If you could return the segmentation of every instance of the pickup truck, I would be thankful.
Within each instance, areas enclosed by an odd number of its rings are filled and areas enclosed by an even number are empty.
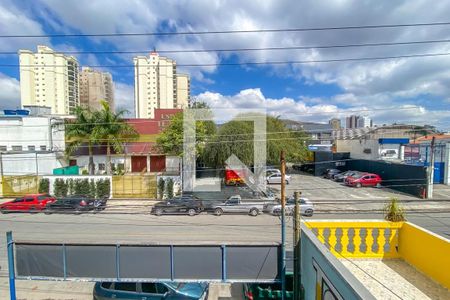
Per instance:
[[[224,203],[212,206],[212,210],[217,217],[225,213],[244,213],[248,214],[252,216],[256,216],[260,213],[262,213],[264,204],[263,202],[241,202],[241,195],[235,195],[228,198]]]

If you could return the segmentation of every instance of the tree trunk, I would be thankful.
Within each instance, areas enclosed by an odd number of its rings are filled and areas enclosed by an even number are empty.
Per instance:
[[[90,175],[94,175],[95,171],[95,168],[93,154],[92,145],[89,144],[88,146],[89,156],[89,161],[88,165],[89,173]]]
[[[107,175],[111,175],[111,156],[110,145],[111,144],[107,143],[107,154],[106,171]]]

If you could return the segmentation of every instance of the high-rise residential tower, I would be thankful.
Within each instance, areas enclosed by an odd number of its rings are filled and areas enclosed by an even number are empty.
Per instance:
[[[93,110],[97,110],[101,109],[101,101],[103,100],[109,103],[111,110],[114,111],[114,91],[113,82],[111,74],[107,72],[103,72],[86,67],[83,67],[80,73],[80,103],[82,106],[91,108]]]
[[[39,45],[36,54],[28,50],[19,50],[20,78],[21,100],[21,105],[44,106],[51,108],[51,113],[63,115],[72,114],[75,108],[80,103],[79,96],[79,88],[78,75],[79,65],[75,57],[54,52],[51,48]]]
[[[176,62],[172,59],[160,56],[156,52],[152,52],[149,56],[139,56],[134,58],[135,78],[135,84],[134,88],[135,94],[135,113],[137,118],[154,118],[154,112],[155,108],[182,108],[186,107],[190,97],[189,76],[184,74],[177,74],[176,67]]]

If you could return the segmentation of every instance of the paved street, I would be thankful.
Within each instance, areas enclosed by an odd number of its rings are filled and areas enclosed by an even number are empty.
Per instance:
[[[96,214],[69,215],[56,214],[50,215],[21,213],[0,215],[0,295],[7,295],[7,269],[5,232],[12,230],[16,240],[83,242],[128,243],[175,243],[208,242],[224,243],[231,242],[280,242],[280,217],[265,215],[254,217],[243,215],[226,215],[219,217],[204,213],[195,217],[183,216],[165,216],[157,217],[149,214],[150,207],[155,201],[117,200],[109,202],[109,207],[103,212]],[[450,206],[448,201],[436,201],[424,200],[401,194],[397,194],[389,189],[361,188],[362,189],[349,188],[334,182],[320,178],[302,175],[293,175],[292,182],[288,186],[289,194],[296,190],[302,191],[303,195],[314,202],[316,211],[312,218],[304,218],[304,221],[315,219],[381,219],[384,202],[393,195],[397,195],[406,207],[408,220],[445,237],[450,238]],[[31,292],[34,299],[89,299],[92,291],[92,283],[75,283],[35,282],[18,281],[18,297],[31,299]],[[288,226],[287,235],[289,247],[291,247],[292,231],[292,218],[288,217]],[[440,193],[446,192],[446,188],[441,188]]]

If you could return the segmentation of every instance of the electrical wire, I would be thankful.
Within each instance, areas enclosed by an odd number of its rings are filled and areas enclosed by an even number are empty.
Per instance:
[[[450,22],[424,22],[420,23],[390,24],[357,25],[349,26],[312,27],[308,28],[289,28],[267,29],[239,30],[225,30],[203,31],[166,32],[162,32],[120,33],[90,33],[84,34],[80,33],[72,34],[41,34],[29,35],[31,34],[23,35],[16,34],[8,35],[0,35],[0,38],[25,38],[58,37],[112,37],[116,36],[120,37],[127,36],[166,36],[189,35],[201,35],[224,34],[249,33],[262,33],[285,32],[297,32],[320,31],[348,30],[365,29],[397,28],[419,27],[442,26],[450,25]]]
[[[379,42],[371,43],[349,44],[322,45],[298,46],[267,47],[247,48],[216,49],[158,49],[157,53],[167,54],[180,53],[194,53],[217,52],[238,52],[261,51],[295,50],[329,49],[338,48],[370,47],[384,46],[411,45],[431,44],[442,43],[449,43],[450,39],[439,39],[437,40],[405,41],[401,42]],[[54,54],[92,54],[96,55],[107,54],[142,54],[154,52],[154,48],[150,50],[131,50],[127,51],[113,50],[83,51],[85,50],[71,51],[62,51],[54,50]],[[17,52],[7,51],[0,52],[0,55],[17,55]]]
[[[319,60],[303,60],[281,61],[252,62],[220,63],[190,64],[176,64],[180,67],[204,67],[227,66],[239,66],[262,65],[277,65],[300,64],[323,63],[348,62],[357,61],[369,61],[384,60],[399,59],[412,58],[435,57],[450,56],[450,52],[444,52],[442,53],[429,53],[409,54],[403,55],[381,56],[368,57],[350,58],[327,59]],[[122,64],[124,65],[114,64],[116,65],[87,65],[88,67],[95,68],[147,68],[152,65],[147,64],[143,65],[138,64],[134,65]],[[0,64],[0,67],[27,68],[45,68],[68,67],[64,65],[36,65],[4,64]],[[173,65],[162,65],[157,68],[166,67],[173,68]]]

